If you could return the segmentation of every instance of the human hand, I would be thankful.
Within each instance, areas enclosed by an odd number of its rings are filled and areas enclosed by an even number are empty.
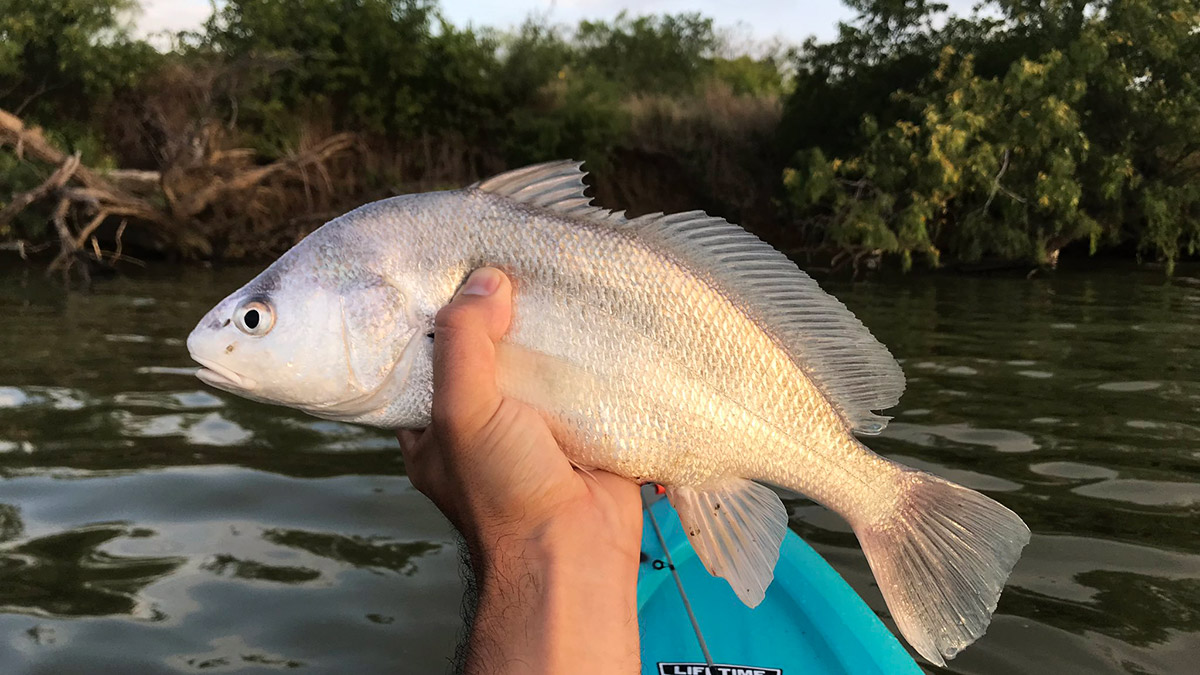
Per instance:
[[[421,432],[397,431],[408,475],[414,486],[429,497],[466,539],[481,596],[469,645],[469,672],[507,672],[499,665],[514,659],[523,666],[577,672],[581,663],[592,663],[602,672],[634,672],[637,668],[636,576],[640,551],[641,521],[639,488],[632,482],[601,470],[583,472],[570,464],[543,418],[533,409],[501,394],[496,387],[496,345],[510,324],[512,287],[506,276],[495,268],[477,269],[435,320],[434,392],[431,428]],[[521,617],[525,625],[514,635],[513,616]]]

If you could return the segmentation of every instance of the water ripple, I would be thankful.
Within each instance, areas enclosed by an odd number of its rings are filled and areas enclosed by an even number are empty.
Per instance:
[[[961,444],[986,446],[1003,453],[1025,453],[1037,451],[1040,447],[1031,436],[1017,431],[994,428],[976,428],[967,423],[959,423],[936,425],[927,424],[919,425],[902,422],[892,422],[884,432],[887,436],[924,446],[936,446],[934,439],[939,438],[955,443]]]
[[[82,409],[86,405],[87,397],[80,392],[71,389],[58,387],[29,387],[21,388],[9,386],[0,386],[0,409],[34,406],[46,406],[56,410],[69,411]]]
[[[1111,382],[1098,385],[1097,388],[1101,390],[1115,392],[1124,392],[1128,393],[1149,391],[1163,386],[1160,382],[1146,381],[1128,381],[1126,382]]]
[[[1117,471],[1108,468],[1066,461],[1046,462],[1031,465],[1030,469],[1036,473],[1048,476],[1076,480],[1099,479],[1115,478],[1119,475]]]
[[[1132,479],[1113,479],[1074,488],[1074,493],[1089,497],[1144,506],[1175,507],[1190,507],[1200,505],[1200,483],[1191,483],[1156,481]]]
[[[119,393],[113,397],[113,404],[124,407],[148,407],[169,410],[200,410],[223,407],[224,403],[222,399],[209,391],[196,390],[179,392],[141,392]]]
[[[124,431],[125,435],[137,437],[156,437],[179,436],[196,445],[225,446],[242,444],[253,438],[253,432],[215,412],[206,414],[188,413],[161,415],[138,415],[123,410],[114,412],[114,417],[118,420]]]
[[[384,432],[320,420],[210,390],[199,383],[182,341],[202,313],[259,270],[145,272],[137,278],[97,281],[92,293],[66,297],[58,287],[0,274],[0,527],[0,642],[0,672],[95,672],[99,663],[113,672],[253,672],[302,667],[313,672],[377,673],[396,672],[441,672],[461,630],[459,557],[449,525],[406,480],[393,437]],[[1200,646],[1200,358],[1195,337],[1200,305],[1195,287],[1128,267],[1115,274],[1059,274],[1036,280],[913,275],[863,284],[826,283],[903,362],[909,385],[891,428],[866,443],[887,456],[988,492],[1022,515],[1035,531],[987,634],[947,668],[946,673],[1100,675],[1192,672]],[[787,496],[792,523],[885,618],[886,612],[853,532],[841,517],[800,497]]]

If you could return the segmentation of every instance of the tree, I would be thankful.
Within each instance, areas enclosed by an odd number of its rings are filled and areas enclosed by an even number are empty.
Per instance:
[[[861,29],[844,28],[839,46],[809,46],[809,64],[802,70],[785,123],[800,127],[789,132],[798,151],[784,178],[795,218],[825,218],[825,240],[844,248],[865,248],[901,254],[907,265],[916,252],[935,265],[945,257],[965,261],[991,257],[1053,263],[1060,248],[1080,240],[1095,248],[1128,243],[1173,265],[1181,253],[1193,253],[1200,241],[1200,87],[1194,74],[1200,71],[1200,9],[1196,0],[1105,1],[1005,0],[989,4],[1003,17],[950,20],[940,29],[927,17],[938,7],[919,2],[862,2]],[[831,134],[833,128],[808,128],[794,116],[811,104],[796,99],[822,89],[875,92],[876,98],[847,96],[849,111],[834,119],[841,126],[857,115],[858,131],[817,143],[813,131]],[[902,91],[881,97],[888,76],[906,84]],[[937,65],[925,66],[932,48],[938,47]]]
[[[277,118],[293,115],[294,110],[327,111],[337,126],[379,132],[412,128],[427,110],[425,90],[419,86],[429,64],[434,4],[428,0],[229,0],[206,23],[201,45],[232,59],[241,58],[272,59],[284,66],[264,77],[246,113],[269,126]]]
[[[622,11],[612,22],[596,21],[582,21],[574,37],[578,50],[577,67],[592,71],[613,82],[618,83],[629,93],[652,93],[671,94],[694,93],[698,85],[711,75],[712,61],[720,42],[714,31],[712,20],[695,13],[668,15],[630,17]]]
[[[107,104],[121,90],[130,86],[155,63],[156,52],[148,45],[131,37],[124,21],[137,7],[135,0],[0,0],[0,107],[40,123],[61,126],[64,120],[84,123],[97,115],[97,109]]]

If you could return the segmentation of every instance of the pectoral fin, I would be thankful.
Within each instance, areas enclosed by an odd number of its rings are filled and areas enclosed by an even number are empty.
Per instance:
[[[788,515],[778,496],[769,488],[746,479],[731,478],[695,487],[667,487],[667,494],[695,551],[710,573],[725,579],[746,606],[755,607],[763,600],[780,553],[780,547],[787,530]]]

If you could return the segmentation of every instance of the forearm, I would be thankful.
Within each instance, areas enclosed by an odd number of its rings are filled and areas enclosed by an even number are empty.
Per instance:
[[[589,540],[586,532],[548,533],[522,540],[510,538],[487,547],[472,546],[472,559],[478,586],[478,602],[468,641],[464,672],[470,675],[488,675],[504,673],[555,673],[559,672],[636,673],[640,670],[636,597],[637,558]]]

